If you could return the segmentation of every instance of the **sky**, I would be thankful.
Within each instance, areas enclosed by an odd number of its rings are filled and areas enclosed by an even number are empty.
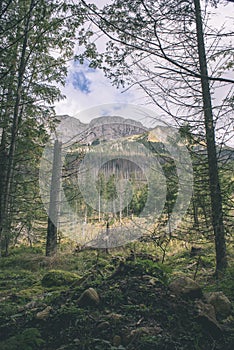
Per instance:
[[[82,65],[77,62],[70,62],[66,84],[62,89],[62,92],[67,98],[55,104],[55,109],[57,114],[62,115],[66,114],[77,118],[86,123],[96,116],[88,112],[90,108],[108,104],[108,113],[116,116],[116,105],[119,105],[124,110],[126,105],[130,104],[133,105],[145,106],[144,94],[135,89],[124,90],[123,88],[116,89],[116,87],[112,86],[110,81],[106,78],[101,70],[89,68],[87,61]],[[211,9],[214,13],[212,20],[213,24],[218,24],[226,22],[233,23],[233,19],[229,18],[233,10],[234,13],[234,5],[230,3],[225,6],[219,6],[217,10]],[[143,124],[150,123],[144,121],[141,116],[134,118],[140,120]],[[95,3],[102,5],[106,2],[103,0],[99,0]],[[112,112],[110,107],[112,103],[115,107]],[[155,109],[154,105],[150,105],[149,109]],[[157,109],[153,112],[160,113]],[[102,109],[96,108],[97,112]]]
[[[130,91],[122,93],[122,90],[112,86],[110,81],[106,78],[101,70],[89,68],[87,61],[82,66],[77,62],[72,62],[69,67],[69,71],[66,84],[62,91],[66,95],[66,99],[59,102],[56,106],[56,114],[67,114],[71,116],[78,117],[83,122],[88,122],[92,119],[87,116],[83,120],[79,113],[96,106],[110,104],[136,104],[136,97],[134,92]]]

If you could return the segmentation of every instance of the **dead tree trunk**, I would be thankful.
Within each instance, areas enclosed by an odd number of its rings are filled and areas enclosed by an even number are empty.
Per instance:
[[[57,248],[57,233],[58,221],[59,203],[59,199],[61,175],[61,167],[62,163],[61,158],[62,143],[55,139],[54,146],[53,162],[52,169],[51,185],[50,192],[49,214],[48,217],[47,235],[46,250],[46,256],[51,256],[56,254]]]

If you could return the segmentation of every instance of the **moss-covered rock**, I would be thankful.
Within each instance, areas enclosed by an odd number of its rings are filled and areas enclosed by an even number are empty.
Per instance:
[[[197,283],[193,280],[190,278],[186,276],[180,276],[170,283],[169,288],[177,295],[179,295],[192,298],[198,298],[202,297],[202,292],[201,288],[198,283]]]
[[[216,319],[215,312],[213,305],[204,303],[200,300],[198,300],[195,304],[197,309],[198,315],[196,319],[209,334],[211,334],[214,339],[216,339],[222,337],[223,333],[221,327]]]
[[[43,320],[47,319],[49,316],[52,310],[52,307],[51,306],[47,306],[44,310],[41,311],[36,314],[36,319]]]
[[[88,288],[82,293],[78,300],[78,305],[82,307],[89,306],[95,306],[99,304],[100,303],[100,299],[98,294],[96,290],[93,288]]]
[[[224,318],[228,317],[231,313],[231,310],[232,306],[230,301],[225,295],[223,292],[219,291],[220,292],[213,292],[204,294],[207,301],[207,302],[213,305],[215,310],[216,316],[221,319]]]
[[[79,280],[80,278],[77,274],[66,271],[60,270],[50,270],[44,275],[41,282],[43,287],[50,287],[57,286],[70,285],[75,282]]]

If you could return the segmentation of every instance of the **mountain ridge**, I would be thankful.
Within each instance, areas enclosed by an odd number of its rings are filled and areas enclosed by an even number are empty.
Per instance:
[[[58,115],[56,118],[60,121],[58,126],[56,130],[62,140],[68,142],[70,138],[74,141],[80,142],[83,144],[92,144],[96,139],[103,140],[115,140],[123,137],[135,135],[139,135],[150,130],[141,123],[141,122],[130,119],[126,119],[122,117],[118,116],[107,116],[99,117],[92,119],[90,123],[83,123],[78,119],[74,117],[67,115]]]

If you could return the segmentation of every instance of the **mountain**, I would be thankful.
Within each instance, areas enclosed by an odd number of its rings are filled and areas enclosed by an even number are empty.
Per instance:
[[[77,118],[66,115],[59,115],[57,117],[59,124],[56,130],[57,133],[62,142],[67,145],[77,143],[84,146],[87,145],[91,145],[95,146],[101,142],[108,141],[113,141],[125,138],[130,142],[136,140],[142,142],[151,152],[162,153],[168,153],[167,147],[172,141],[170,135],[171,132],[172,139],[178,134],[178,130],[164,126],[156,126],[153,130],[146,127],[140,122],[132,119],[128,119],[118,116],[106,116],[94,118],[90,123],[83,123]],[[228,162],[234,160],[234,150],[230,147],[222,147],[217,144],[217,149],[218,157],[220,162]],[[200,145],[194,147],[194,151],[207,155],[205,146],[200,143]],[[185,144],[186,146],[186,142],[184,139]]]
[[[57,128],[57,132],[63,143],[65,142],[70,143],[78,142],[82,144],[91,144],[95,142],[110,140],[116,140],[120,138],[135,135],[139,135],[144,133],[149,130],[139,122],[131,119],[126,119],[122,117],[118,116],[109,116],[99,117],[94,119],[88,124],[82,123],[79,119],[66,115],[60,115],[56,117],[60,121]]]

